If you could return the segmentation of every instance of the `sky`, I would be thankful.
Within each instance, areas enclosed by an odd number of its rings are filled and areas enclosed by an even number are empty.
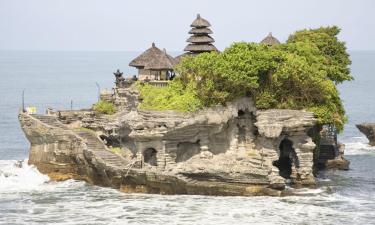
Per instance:
[[[336,25],[343,29],[338,38],[347,43],[348,50],[375,50],[375,0],[265,0],[158,0],[12,0],[0,0],[0,50],[81,51],[142,51],[150,47],[153,41],[159,48],[165,48],[169,51],[182,51],[186,44],[191,23],[198,13],[211,23],[216,46],[221,50],[236,41],[259,42],[270,32],[281,41],[285,41],[292,32],[305,28],[316,28],[321,26]]]

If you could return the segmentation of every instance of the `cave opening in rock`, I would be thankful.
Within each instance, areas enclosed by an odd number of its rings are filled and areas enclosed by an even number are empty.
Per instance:
[[[113,147],[121,147],[120,145],[120,141],[116,138],[112,136],[102,135],[99,136],[102,141],[108,146]]]
[[[240,109],[239,111],[238,109],[238,117],[241,117],[245,115],[245,111]]]
[[[289,139],[285,139],[280,143],[279,148],[280,152],[279,159],[273,163],[275,165],[274,166],[278,167],[279,171],[279,175],[286,179],[290,179],[290,178],[292,171],[292,153],[294,152],[292,140],[291,142]]]
[[[157,166],[157,151],[153,148],[150,148],[146,149],[143,153],[144,163],[148,164],[152,166]]]
[[[199,140],[195,142],[184,142],[178,143],[177,148],[177,150],[176,163],[186,161],[195,155],[199,154],[201,150],[200,149],[200,140]]]

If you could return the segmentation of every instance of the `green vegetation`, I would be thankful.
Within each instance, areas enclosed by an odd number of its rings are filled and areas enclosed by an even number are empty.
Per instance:
[[[147,86],[141,87],[141,93],[144,99],[141,107],[145,109],[155,109],[159,110],[172,109],[184,111],[193,111],[202,107],[225,103],[241,96],[252,96],[258,108],[263,109],[275,108],[286,109],[304,109],[315,113],[320,124],[334,124],[340,132],[347,119],[336,85],[343,82],[353,80],[349,68],[350,63],[349,56],[346,52],[345,44],[336,38],[340,30],[336,26],[316,29],[298,31],[289,37],[286,43],[273,46],[268,46],[261,44],[240,42],[232,44],[221,53],[206,53],[193,57],[184,57],[175,70],[181,75],[171,83],[169,87],[164,89]]]
[[[170,82],[168,86],[163,88],[153,86],[148,84],[140,85],[142,84],[137,85],[141,92],[143,100],[139,107],[139,108],[143,109],[156,110],[174,110],[186,112],[187,111],[195,111],[203,106],[201,102],[197,97],[196,98],[197,94],[195,89],[188,85],[184,85],[180,82]]]
[[[94,111],[96,111],[100,113],[111,115],[115,113],[116,111],[116,109],[113,103],[101,100],[93,106]]]

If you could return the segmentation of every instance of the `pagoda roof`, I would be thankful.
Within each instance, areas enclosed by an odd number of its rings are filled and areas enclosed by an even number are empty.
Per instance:
[[[190,37],[187,40],[187,42],[194,43],[211,43],[216,41],[210,36],[208,35],[194,35]]]
[[[202,28],[206,27],[210,27],[212,25],[209,22],[201,17],[200,14],[197,14],[197,18],[195,19],[191,25],[191,27],[201,28],[204,27]]]
[[[280,44],[280,41],[276,38],[273,36],[272,37],[272,33],[270,32],[267,37],[266,37],[259,43],[264,44],[271,46]]]
[[[218,51],[216,47],[214,45],[206,43],[207,44],[188,44],[184,49],[184,51],[197,52],[203,52]]]
[[[189,34],[211,34],[213,33],[211,29],[206,27],[202,27],[198,28],[193,27],[189,32]]]

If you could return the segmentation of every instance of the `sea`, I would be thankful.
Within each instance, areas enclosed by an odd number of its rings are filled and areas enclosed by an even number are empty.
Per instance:
[[[314,224],[375,224],[375,148],[368,145],[368,140],[356,129],[355,124],[363,122],[375,122],[375,51],[350,51],[352,63],[351,68],[355,80],[338,86],[344,103],[349,120],[343,133],[339,135],[339,140],[346,145],[345,156],[351,162],[349,171],[329,171],[319,172],[318,178],[318,188],[294,190],[297,195],[284,197],[228,197],[181,195],[127,194],[113,189],[94,186],[81,181],[69,180],[62,182],[53,182],[34,167],[27,164],[29,144],[20,127],[17,116],[22,104],[36,107],[39,113],[43,113],[48,106],[57,109],[71,109],[87,108],[97,101],[99,90],[109,89],[113,86],[115,70],[119,69],[127,76],[135,75],[136,71],[128,66],[129,61],[136,56],[139,52],[69,52],[37,51],[0,51],[0,224],[167,224]],[[21,160],[22,168],[15,165]]]

